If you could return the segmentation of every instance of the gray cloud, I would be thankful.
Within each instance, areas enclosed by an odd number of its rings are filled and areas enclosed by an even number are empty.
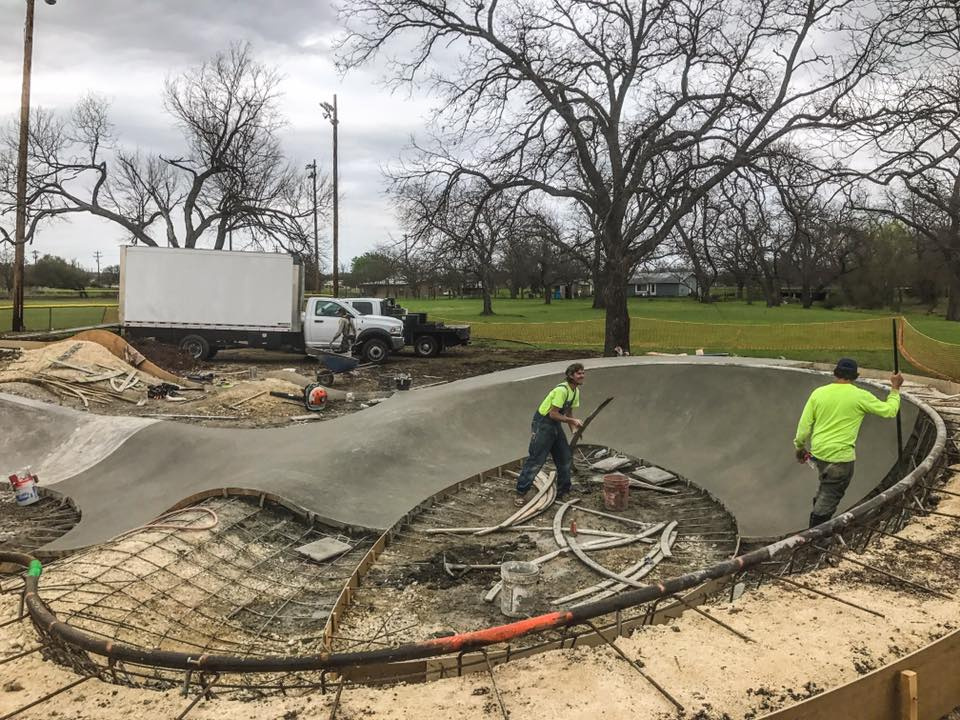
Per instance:
[[[422,123],[426,108],[422,99],[388,91],[378,83],[375,70],[354,71],[343,80],[334,71],[330,42],[341,31],[332,3],[319,0],[288,0],[272,3],[255,0],[59,0],[53,8],[37,0],[32,103],[66,111],[84,92],[94,91],[111,99],[111,114],[121,145],[150,152],[176,153],[182,144],[179,132],[162,108],[161,94],[164,78],[181,73],[234,42],[251,42],[258,59],[278,67],[283,77],[281,110],[290,121],[281,138],[293,163],[302,164],[316,158],[329,174],[331,163],[330,126],[319,113],[318,102],[337,92],[340,102],[341,218],[342,256],[349,259],[398,233],[380,168],[391,163]],[[123,232],[114,225],[94,218],[77,216],[72,221],[53,224],[37,234],[36,250],[76,258],[88,266],[95,251],[104,252],[104,262],[115,262]],[[0,119],[13,118],[19,99],[24,1],[0,2]]]
[[[257,45],[299,49],[313,37],[337,32],[336,12],[330,3],[314,0],[265,3],[260,0],[166,0],[142,2],[127,0],[60,0],[55,7],[37,2],[36,22],[38,43],[62,48],[60,62],[69,63],[73,53],[83,50],[129,57],[153,58],[162,61],[163,56],[176,55],[174,63],[190,58],[202,58],[236,40],[249,40]],[[23,22],[24,2],[6,2],[0,9],[0,27],[21,29]]]

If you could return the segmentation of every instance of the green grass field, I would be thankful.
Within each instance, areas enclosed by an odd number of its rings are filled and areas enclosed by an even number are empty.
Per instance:
[[[704,305],[688,299],[654,299],[636,298],[629,301],[630,317],[696,323],[740,325],[770,325],[837,322],[893,317],[892,311],[873,311],[845,308],[828,310],[820,307],[805,309],[794,303],[771,309],[760,303],[729,301]],[[591,308],[591,299],[555,300],[549,306],[537,299],[522,299],[497,298],[494,302],[494,316],[481,316],[481,301],[477,299],[401,300],[402,305],[413,311],[428,313],[430,318],[451,324],[512,323],[557,323],[603,319],[604,311]],[[27,299],[25,317],[28,329],[38,331],[54,328],[89,326],[117,321],[117,306],[114,298],[89,298],[40,297]],[[960,323],[948,322],[941,316],[910,308],[903,313],[919,331],[935,339],[960,346]],[[744,351],[737,348],[709,347],[707,351],[823,362],[836,360],[837,350],[758,350]],[[856,356],[863,365],[882,368],[890,365],[890,353],[851,347],[846,351]],[[11,311],[8,303],[0,301],[0,332],[10,327]],[[657,347],[660,352],[694,352],[696,347]],[[904,370],[917,370],[904,361]]]
[[[40,331],[73,327],[82,327],[117,321],[117,299],[108,297],[70,298],[56,297],[54,298],[29,298],[25,300],[24,321],[26,328],[31,331]],[[9,302],[0,301],[0,335],[10,329],[12,320],[12,310]]]
[[[657,299],[633,298],[628,303],[630,317],[703,323],[744,324],[784,324],[837,322],[903,314],[921,332],[944,342],[960,344],[960,323],[948,322],[939,315],[929,315],[924,311],[906,307],[901,314],[886,310],[875,311],[850,308],[825,309],[821,307],[806,309],[795,303],[769,309],[762,302],[750,304],[740,301],[719,302],[706,305],[687,299]],[[482,302],[476,299],[400,300],[400,304],[412,311],[429,313],[430,317],[450,323],[533,323],[593,320],[603,318],[603,311],[592,309],[592,299],[554,300],[549,306],[536,299],[515,300],[500,298],[493,302],[494,316],[481,316]]]

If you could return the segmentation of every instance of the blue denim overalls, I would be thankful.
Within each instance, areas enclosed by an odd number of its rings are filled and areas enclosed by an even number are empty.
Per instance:
[[[557,489],[562,495],[571,489],[571,474],[572,456],[569,444],[562,427],[562,423],[540,414],[539,409],[534,412],[531,425],[531,437],[528,450],[528,455],[518,478],[516,488],[518,494],[525,494],[530,488],[536,475],[542,467],[549,453],[552,457],[557,469]],[[560,414],[569,415],[575,398],[577,397],[578,389],[570,393],[568,384],[564,382],[558,387],[565,386],[568,396]]]

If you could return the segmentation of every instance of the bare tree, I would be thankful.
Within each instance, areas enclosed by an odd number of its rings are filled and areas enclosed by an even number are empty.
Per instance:
[[[449,188],[432,186],[426,178],[420,184],[404,183],[397,197],[401,218],[411,240],[430,250],[437,263],[457,266],[477,280],[482,298],[482,315],[494,315],[492,300],[496,284],[495,279],[496,269],[509,237],[519,231],[521,224],[520,200],[507,194],[487,195],[480,189],[459,185],[451,192]]]
[[[868,148],[884,160],[878,169],[861,175],[864,180],[882,185],[886,196],[872,202],[860,201],[858,209],[870,210],[894,219],[911,229],[917,238],[918,256],[928,246],[935,248],[941,257],[947,277],[949,300],[946,316],[948,320],[960,321],[960,12],[956,3],[948,0],[916,0],[898,19],[902,24],[902,32],[896,42],[910,54],[903,71],[913,79],[908,92],[904,92],[894,115],[883,123],[867,125],[861,132]]]
[[[176,156],[151,155],[118,147],[106,100],[88,95],[81,100],[67,120],[39,111],[31,128],[30,212],[29,237],[42,221],[83,211],[114,222],[122,228],[130,241],[147,245],[192,248],[205,244],[223,250],[238,232],[244,244],[279,246],[295,254],[311,257],[312,198],[301,173],[285,160],[277,134],[284,124],[277,109],[279,76],[275,70],[255,60],[249,45],[237,44],[197,67],[167,81],[164,91],[164,105],[184,134],[185,150]],[[0,189],[0,216],[9,213],[13,195]],[[319,183],[320,207],[327,208],[329,193],[326,182]],[[0,171],[2,189],[12,188],[6,169]],[[7,148],[15,136],[8,132]]]
[[[719,230],[724,222],[731,222],[731,218],[724,218],[724,208],[716,204],[714,194],[703,197],[684,218],[676,224],[676,251],[688,260],[696,280],[696,292],[698,300],[702,303],[710,303],[712,298],[711,291],[719,276],[720,268],[717,258],[719,248],[731,238]]]
[[[804,308],[811,308],[815,294],[823,293],[828,286],[853,269],[854,247],[857,240],[855,226],[858,222],[850,200],[852,189],[845,193],[838,184],[841,174],[840,168],[820,168],[797,146],[784,145],[775,149],[758,164],[757,172],[774,190],[771,202],[780,206],[790,238],[782,258],[799,286],[801,303]]]
[[[718,183],[781,140],[798,132],[835,133],[882,112],[857,93],[889,61],[888,27],[906,0],[750,0],[542,0],[356,0],[346,14],[352,30],[340,49],[343,66],[354,67],[369,61],[397,37],[404,41],[403,53],[393,56],[391,78],[398,83],[424,81],[440,98],[433,124],[444,139],[428,147],[407,173],[442,177],[448,186],[479,180],[490,196],[512,187],[567,200],[587,208],[603,258],[607,315],[605,351],[630,347],[626,287],[630,271],[673,233],[678,222]],[[689,160],[696,146],[700,162]]]

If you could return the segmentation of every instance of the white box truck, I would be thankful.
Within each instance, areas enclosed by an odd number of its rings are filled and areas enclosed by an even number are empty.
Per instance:
[[[404,346],[403,322],[393,317],[363,316],[336,299],[311,297],[304,304],[302,267],[288,254],[126,246],[121,248],[119,310],[120,323],[126,337],[149,337],[181,347],[198,359],[210,359],[221,349],[244,347],[292,350],[311,354],[330,349],[341,307],[353,316],[357,332],[356,350],[366,361],[379,362]]]

